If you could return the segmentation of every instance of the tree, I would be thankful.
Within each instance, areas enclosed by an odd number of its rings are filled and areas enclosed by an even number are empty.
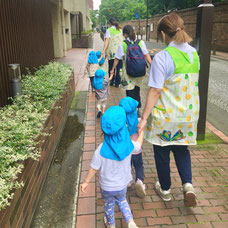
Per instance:
[[[170,10],[177,10],[189,8],[193,7],[197,7],[200,3],[200,0],[149,0],[149,11],[151,15],[154,15],[162,13],[166,13]],[[212,0],[212,3],[222,2],[225,0]]]
[[[144,0],[103,0],[101,1],[100,10],[100,15],[105,16],[106,20],[108,21],[111,17],[115,17],[118,18],[118,21],[124,21],[131,20],[135,19],[135,15],[140,9],[140,17],[142,18],[146,18],[146,5]]]
[[[93,24],[92,27],[95,28],[98,24],[99,11],[97,10],[91,10],[90,13],[90,17]]]

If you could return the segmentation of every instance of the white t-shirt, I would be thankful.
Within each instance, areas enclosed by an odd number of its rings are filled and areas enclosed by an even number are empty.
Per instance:
[[[115,59],[116,58],[120,60],[122,60],[125,54],[124,51],[123,44],[122,42],[119,46],[115,55]],[[146,45],[145,45],[144,41],[141,41],[141,49],[144,55],[146,55],[148,52]],[[128,37],[127,39],[128,41],[132,42],[134,41],[131,41]]]
[[[127,187],[127,185],[131,180],[132,182],[131,165],[131,158],[132,154],[131,154],[123,160],[122,161],[118,161],[105,158],[100,155],[100,150],[103,144],[104,143],[101,143],[94,153],[91,164],[90,165],[93,169],[98,170],[99,170],[99,180],[101,189],[107,191],[120,191]],[[132,141],[134,148],[132,152],[132,153],[137,152],[141,149],[141,146],[139,142],[136,142]]]
[[[111,36],[109,29],[108,30],[107,28],[106,33],[104,37],[104,39],[112,37]],[[111,26],[111,28],[116,28],[116,26]],[[121,32],[122,34],[122,30],[120,30]]]
[[[163,50],[154,56],[151,66],[149,77],[148,86],[153,88],[162,89],[165,81],[167,80],[174,74],[175,70],[175,65],[171,56],[168,52],[168,51]],[[172,46],[178,49],[183,52],[187,53],[191,62],[192,64],[193,62],[193,52],[196,52],[196,49],[191,46],[187,43],[178,44],[173,41],[167,46]]]
[[[89,77],[94,77],[95,76],[95,72],[99,69],[99,64],[89,64],[88,73]]]

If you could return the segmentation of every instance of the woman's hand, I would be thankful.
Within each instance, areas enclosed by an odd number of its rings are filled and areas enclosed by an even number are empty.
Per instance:
[[[110,76],[113,75],[114,75],[115,70],[113,68],[110,72]]]
[[[84,193],[86,193],[86,189],[87,189],[89,183],[85,182],[83,182],[83,184],[81,186],[81,191]]]
[[[138,135],[139,133],[139,136],[145,127],[147,122],[148,121],[142,118],[141,119],[137,127]]]

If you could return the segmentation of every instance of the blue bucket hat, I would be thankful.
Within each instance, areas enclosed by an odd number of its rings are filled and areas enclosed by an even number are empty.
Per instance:
[[[98,60],[101,56],[101,51],[97,51],[96,53]]]
[[[130,134],[131,135],[136,134],[137,132],[138,118],[137,111],[138,101],[137,101],[130,97],[126,97],[122,99],[121,100],[119,105],[125,110],[126,114],[126,120]]]
[[[102,58],[99,62],[99,64],[100,66],[104,64],[105,60],[103,56]],[[96,53],[98,60],[101,56],[101,51],[97,51]]]
[[[99,70],[96,70],[94,79],[93,80],[93,86],[94,88],[99,90],[102,89],[103,89],[103,81],[104,77],[106,74],[106,72],[101,69],[97,69]]]
[[[97,64],[98,63],[98,59],[96,55],[95,51],[91,51],[89,52],[88,63],[93,64]]]
[[[124,109],[119,106],[112,106],[105,112],[101,119],[101,126],[102,130],[104,133],[104,141],[100,151],[101,156],[108,159],[120,161],[124,160],[128,155],[130,155],[134,148],[134,146],[130,138],[129,132],[126,125],[126,115]]]

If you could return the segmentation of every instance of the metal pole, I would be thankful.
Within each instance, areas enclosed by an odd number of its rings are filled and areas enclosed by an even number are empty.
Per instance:
[[[141,34],[140,21],[140,8],[139,11],[139,34],[141,39],[142,39]]]
[[[200,4],[198,7],[197,19],[196,30],[196,48],[199,54],[200,60],[199,86],[200,100],[200,109],[198,127],[198,139],[205,139],[206,119],[207,107],[208,89],[209,75],[210,63],[211,49],[212,37],[213,21],[213,17],[214,7],[211,0],[201,0]]]
[[[147,1],[147,6],[146,19],[146,38],[147,42],[149,40],[148,37],[149,39],[148,35],[148,31],[149,33],[148,28],[148,0]]]

